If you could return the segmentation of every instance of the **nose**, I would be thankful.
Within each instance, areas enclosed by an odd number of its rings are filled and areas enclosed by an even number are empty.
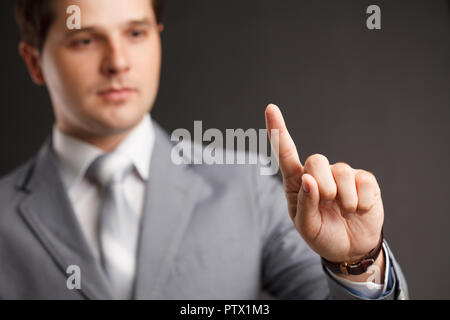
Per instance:
[[[102,73],[106,76],[109,77],[120,75],[129,71],[130,69],[130,63],[127,50],[126,45],[121,43],[120,39],[111,39],[106,47],[103,62],[101,68]]]

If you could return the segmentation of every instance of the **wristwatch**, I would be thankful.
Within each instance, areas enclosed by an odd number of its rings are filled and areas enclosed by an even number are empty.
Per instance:
[[[337,263],[331,262],[322,257],[322,262],[328,269],[337,274],[354,275],[359,275],[365,273],[369,267],[375,262],[379,255],[381,251],[383,242],[383,229],[381,235],[379,242],[376,247],[371,250],[365,257],[360,260],[356,262],[347,262]]]

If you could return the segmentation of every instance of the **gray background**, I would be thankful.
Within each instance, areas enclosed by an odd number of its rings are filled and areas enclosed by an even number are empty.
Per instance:
[[[202,0],[168,1],[163,38],[164,58],[160,93],[152,116],[167,129],[186,128],[193,132],[193,120],[203,120],[203,128],[264,128],[264,109],[271,101],[280,105],[303,160],[312,153],[324,153],[332,162],[345,161],[355,167],[370,170],[377,175],[383,194],[385,209],[385,234],[408,279],[412,298],[450,299],[450,207],[448,199],[450,193],[449,108],[449,2],[444,0],[398,1]],[[0,175],[4,175],[33,155],[51,129],[53,118],[46,90],[32,84],[17,53],[18,35],[11,13],[11,0],[0,2],[1,18],[0,85]],[[366,9],[369,4],[378,4],[382,11],[382,31],[370,31],[365,28]]]

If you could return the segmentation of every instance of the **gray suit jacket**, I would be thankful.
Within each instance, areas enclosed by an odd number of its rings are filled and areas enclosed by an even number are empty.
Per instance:
[[[139,244],[134,298],[139,299],[259,299],[262,290],[275,297],[286,299],[324,299],[329,298],[348,299],[357,298],[325,274],[318,255],[308,247],[294,227],[289,217],[282,185],[275,177],[260,176],[258,166],[190,165],[177,166],[170,161],[170,154],[173,146],[167,134],[155,123],[156,138],[151,164]],[[113,299],[108,282],[83,235],[60,177],[58,166],[49,137],[35,158],[0,180],[0,299]],[[394,289],[385,299],[407,297],[406,281],[391,251],[390,254],[394,269]],[[81,271],[81,289],[69,290],[66,284],[69,274],[65,273],[69,265],[78,265]]]

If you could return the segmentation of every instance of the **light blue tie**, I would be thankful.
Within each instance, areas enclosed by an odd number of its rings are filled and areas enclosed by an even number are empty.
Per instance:
[[[113,289],[113,294],[119,299],[131,299],[134,283],[136,247],[139,229],[139,218],[137,214],[128,203],[124,193],[123,184],[124,179],[134,168],[132,162],[126,157],[118,153],[111,152],[101,156],[94,160],[87,171],[87,177],[93,180],[101,187],[102,193],[102,199],[100,207],[99,222],[98,228],[100,249],[103,267]]]

